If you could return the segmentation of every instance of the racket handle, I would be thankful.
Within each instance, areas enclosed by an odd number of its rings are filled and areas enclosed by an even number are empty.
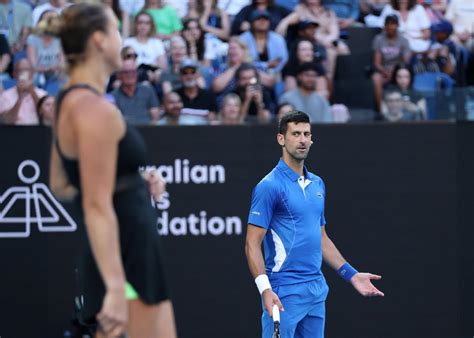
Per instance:
[[[279,309],[277,305],[273,305],[272,312],[272,317],[274,322],[280,322],[280,313]]]

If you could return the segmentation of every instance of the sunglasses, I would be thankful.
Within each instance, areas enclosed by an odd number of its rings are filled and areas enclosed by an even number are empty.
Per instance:
[[[135,59],[139,56],[135,53],[132,53],[124,55],[123,59],[126,60],[131,59]]]
[[[185,70],[181,71],[181,74],[184,75],[189,75],[196,74],[196,70],[190,69],[189,70]]]

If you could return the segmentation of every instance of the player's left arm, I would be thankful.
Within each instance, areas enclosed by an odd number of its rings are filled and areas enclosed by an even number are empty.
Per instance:
[[[346,264],[347,262],[327,234],[324,225],[321,228],[321,240],[323,260],[340,274],[344,278]],[[372,296],[383,296],[385,295],[372,284],[371,280],[377,280],[381,279],[381,276],[368,273],[355,272],[353,276],[348,280],[361,295],[369,297]],[[351,274],[351,271],[346,272]]]

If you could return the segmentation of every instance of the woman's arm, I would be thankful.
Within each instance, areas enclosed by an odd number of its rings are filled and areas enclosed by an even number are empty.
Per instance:
[[[287,16],[282,20],[280,22],[274,31],[284,37],[286,36],[288,28],[290,25],[297,24],[299,21],[299,16],[297,12],[293,12]]]
[[[215,77],[212,83],[212,87],[214,92],[218,93],[222,92],[234,77],[237,66],[232,66],[234,67],[230,67],[222,73]]]
[[[338,23],[337,18],[333,11],[329,10],[328,9],[328,13],[323,14],[328,16],[325,21],[325,26],[318,29],[317,34],[317,38],[325,47],[334,48],[333,43],[334,41],[338,40],[339,36],[339,27]]]
[[[37,65],[36,58],[36,51],[34,47],[32,45],[28,44],[27,45],[27,57],[32,66],[35,71],[36,72],[40,70],[35,66]]]
[[[230,36],[230,22],[228,14],[224,11],[220,10],[221,23],[222,27],[220,28],[214,27],[207,24],[208,20],[209,14],[206,15],[206,13],[201,17],[200,22],[202,29],[206,32],[212,33],[213,34],[219,38],[223,40],[228,40]]]
[[[60,200],[70,200],[76,195],[77,191],[70,183],[62,166],[54,138],[53,137],[53,142],[51,147],[50,158],[49,185],[50,189],[56,197]]]
[[[116,166],[118,150],[118,144],[124,132],[125,128],[122,118],[113,106],[102,99],[92,94],[85,94],[81,97],[83,102],[77,102],[75,109],[81,114],[70,114],[76,140],[80,174],[82,198],[87,232],[93,253],[106,288],[107,292],[124,292],[125,284],[125,275],[121,260],[121,253],[117,218],[113,204],[113,197],[116,175]]]

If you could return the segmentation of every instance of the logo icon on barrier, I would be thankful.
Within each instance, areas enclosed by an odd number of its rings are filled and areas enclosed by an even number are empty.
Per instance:
[[[30,236],[32,224],[37,224],[39,232],[73,232],[77,229],[77,225],[73,219],[59,202],[55,198],[47,186],[43,183],[34,183],[38,180],[40,173],[40,167],[34,160],[25,160],[19,165],[17,173],[20,180],[28,186],[16,186],[8,188],[0,197],[0,238],[26,238]],[[25,175],[25,169],[30,168],[34,171],[32,176]]]

